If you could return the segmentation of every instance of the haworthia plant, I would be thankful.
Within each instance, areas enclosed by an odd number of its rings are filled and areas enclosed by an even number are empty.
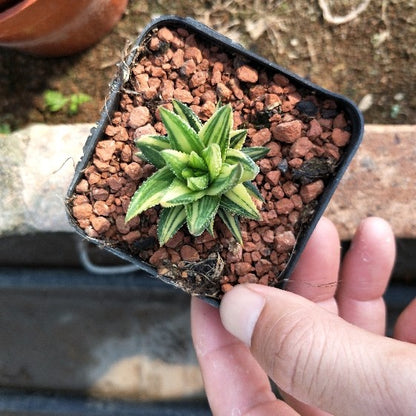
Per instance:
[[[149,208],[158,205],[162,206],[158,226],[158,237],[160,245],[164,245],[186,222],[190,234],[196,236],[200,235],[206,230],[212,234],[214,218],[218,214],[238,242],[242,245],[242,237],[239,225],[238,217],[259,220],[260,215],[252,198],[262,200],[261,195],[251,181],[258,175],[259,169],[255,162],[265,156],[269,149],[264,147],[243,147],[247,130],[232,130],[232,105],[219,106],[206,123],[202,124],[196,114],[187,106],[179,101],[173,100],[173,112],[159,106],[160,115],[168,136],[144,135],[136,140],[136,145],[140,150],[139,156],[159,169],[139,187],[132,198],[126,216],[126,222]]]

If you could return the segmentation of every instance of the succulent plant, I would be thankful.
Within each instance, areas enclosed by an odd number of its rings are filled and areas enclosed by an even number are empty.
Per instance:
[[[141,152],[137,154],[143,159],[154,165],[157,170],[141,185],[132,197],[126,216],[126,222],[148,209],[157,205],[162,207],[159,217],[158,230],[159,243],[162,246],[186,223],[190,233],[195,236],[201,235],[206,230],[213,234],[214,217],[218,214],[238,242],[242,245],[242,237],[238,217],[243,217],[256,220],[261,218],[252,197],[264,201],[255,185],[251,183],[260,170],[254,162],[263,157],[270,149],[263,147],[243,147],[247,133],[247,130],[232,130],[233,121],[231,105],[217,106],[215,113],[203,125],[197,115],[187,106],[179,101],[173,100],[173,112],[159,106],[160,115],[168,136],[154,135],[144,135],[135,141]]]

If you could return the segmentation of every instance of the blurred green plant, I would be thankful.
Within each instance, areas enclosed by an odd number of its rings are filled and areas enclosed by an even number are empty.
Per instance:
[[[2,122],[1,124],[0,122],[0,134],[2,134],[6,135],[11,133],[11,128],[10,124],[6,122]]]
[[[60,92],[55,90],[46,90],[43,95],[45,106],[48,111],[52,113],[58,112],[65,109],[67,110],[68,115],[74,115],[78,114],[80,106],[85,103],[91,100],[91,98],[88,94],[80,93],[73,94],[66,96]]]
[[[396,119],[399,115],[401,111],[401,107],[400,104],[392,104],[390,110],[390,116],[392,119]]]

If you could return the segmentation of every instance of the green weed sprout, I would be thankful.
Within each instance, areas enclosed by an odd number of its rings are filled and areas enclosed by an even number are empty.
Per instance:
[[[69,116],[76,115],[79,111],[79,107],[83,104],[90,101],[91,97],[87,94],[81,93],[72,94],[68,96],[63,95],[61,92],[53,90],[46,90],[43,95],[46,108],[49,112],[54,113],[60,111],[65,108],[67,108],[67,112]]]
[[[260,170],[254,162],[263,157],[270,149],[263,147],[243,147],[247,134],[247,130],[232,130],[232,105],[218,106],[215,112],[204,125],[196,114],[186,105],[176,100],[173,103],[173,112],[159,106],[160,115],[168,136],[154,135],[144,135],[136,140],[136,145],[140,150],[139,156],[155,166],[158,170],[142,184],[132,197],[126,216],[126,222],[148,209],[157,205],[161,205],[157,233],[161,247],[186,223],[189,231],[194,236],[199,236],[206,230],[213,235],[214,218],[218,214],[238,242],[242,245],[242,237],[238,217],[259,220],[260,215],[251,197],[264,201],[256,186],[251,183]]]

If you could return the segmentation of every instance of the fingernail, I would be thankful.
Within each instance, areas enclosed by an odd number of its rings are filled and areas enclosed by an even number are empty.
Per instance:
[[[223,325],[229,332],[250,347],[253,333],[255,327],[258,319],[265,305],[265,299],[262,295],[251,290],[243,285],[238,285],[225,295],[221,302],[220,309],[220,314]]]

